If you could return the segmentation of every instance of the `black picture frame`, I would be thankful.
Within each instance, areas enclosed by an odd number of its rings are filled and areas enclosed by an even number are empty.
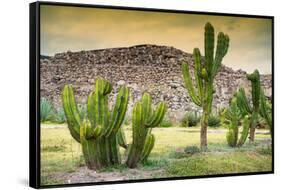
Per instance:
[[[226,177],[235,176],[270,174],[274,174],[274,16],[239,14],[225,13],[192,11],[180,10],[172,10],[149,8],[123,7],[124,6],[109,6],[71,3],[53,2],[39,2],[30,3],[29,15],[30,15],[29,21],[30,21],[29,25],[30,51],[30,56],[29,93],[29,124],[30,122],[29,134],[29,185],[34,188],[47,188],[62,187],[85,186],[92,185],[115,184],[127,183],[146,182],[157,181],[176,180],[200,178]],[[271,19],[272,29],[272,62],[271,66],[272,74],[272,118],[273,122],[272,137],[272,171],[262,172],[255,172],[231,174],[213,175],[203,176],[181,177],[150,179],[125,180],[121,181],[111,181],[87,183],[68,184],[52,185],[41,185],[40,182],[40,131],[40,6],[43,5],[67,6],[76,7],[100,8],[107,9],[128,10],[141,11],[162,12],[177,13],[189,13],[201,15],[231,16],[234,17],[257,18]]]

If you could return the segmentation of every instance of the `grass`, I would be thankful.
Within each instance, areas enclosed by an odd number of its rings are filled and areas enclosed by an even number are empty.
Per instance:
[[[222,153],[220,154],[216,153],[198,154],[182,160],[178,160],[173,162],[168,166],[167,171],[167,175],[171,177],[176,176],[197,176],[219,174],[241,173],[252,172],[271,171],[271,158],[268,156],[261,155],[253,151],[247,152],[238,152]]]
[[[173,127],[169,128],[154,128],[152,132],[156,137],[155,145],[147,162],[142,166],[138,170],[149,171],[160,169],[164,169],[161,174],[155,174],[154,178],[176,176],[189,176],[206,175],[228,173],[237,173],[263,171],[271,171],[271,146],[265,144],[270,138],[270,134],[265,134],[266,130],[257,130],[256,138],[256,142],[253,144],[246,143],[242,148],[232,148],[227,146],[225,137],[226,129],[221,128],[208,130],[209,151],[204,153],[186,154],[183,150],[188,146],[199,146],[200,140],[199,127],[190,128]],[[41,177],[42,184],[56,184],[63,183],[60,178],[55,174],[60,173],[71,173],[77,170],[81,166],[85,166],[83,158],[81,154],[81,146],[71,137],[67,128],[51,128],[51,124],[44,125],[41,130]],[[103,169],[102,172],[118,172],[125,173],[130,170],[123,164],[121,165]],[[130,144],[131,136],[131,130],[129,126],[125,126],[124,130],[127,140]],[[122,154],[125,150],[120,148]],[[133,176],[137,178],[139,176]]]

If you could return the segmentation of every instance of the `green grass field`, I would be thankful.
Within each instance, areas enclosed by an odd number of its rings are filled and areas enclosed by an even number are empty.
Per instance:
[[[128,169],[123,165],[105,169],[100,171],[99,178],[95,179],[101,181],[109,179],[107,175],[112,174],[110,180],[115,180],[114,176],[120,176],[124,179],[154,178],[165,177],[190,176],[195,176],[219,174],[253,172],[271,171],[272,162],[271,145],[270,135],[264,130],[257,130],[256,139],[254,144],[245,143],[244,147],[238,148],[231,148],[227,146],[225,136],[226,130],[222,128],[208,130],[208,141],[209,147],[208,152],[198,153],[192,155],[184,153],[184,147],[194,145],[199,146],[199,127],[189,128],[172,127],[170,128],[157,128],[153,129],[153,133],[156,137],[156,143],[147,163],[137,169],[139,171]],[[79,144],[74,141],[66,127],[62,128],[52,128],[52,124],[44,124],[41,133],[41,181],[42,185],[62,183],[67,183],[68,176],[80,176],[85,171],[80,169],[85,167]],[[125,126],[125,133],[129,144],[131,137],[131,131],[129,126]],[[123,153],[124,151],[121,147]]]

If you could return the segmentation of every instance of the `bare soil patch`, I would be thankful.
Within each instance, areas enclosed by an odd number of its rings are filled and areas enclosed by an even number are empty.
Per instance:
[[[65,184],[79,183],[98,182],[120,181],[124,180],[141,179],[148,179],[157,178],[157,176],[161,176],[161,174],[165,171],[162,169],[147,170],[141,169],[124,169],[124,171],[115,171],[95,172],[97,171],[87,169],[87,167],[79,167],[75,172],[69,173],[60,172],[55,174],[51,177],[54,178],[64,181]]]

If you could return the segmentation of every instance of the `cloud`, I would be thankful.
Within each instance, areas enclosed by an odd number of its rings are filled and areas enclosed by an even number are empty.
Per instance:
[[[227,33],[230,37],[230,49],[223,63],[236,69],[241,68],[249,72],[257,68],[263,73],[271,73],[271,20],[267,19],[248,18],[223,16],[188,14],[182,14],[155,12],[120,10],[73,7],[41,5],[41,54],[52,55],[59,52],[64,52],[69,50],[74,51],[130,46],[144,43],[152,44],[173,46],[188,52],[192,52],[194,47],[198,47],[203,50],[204,42],[203,36],[205,23],[209,21],[214,25],[217,33],[221,31]]]

